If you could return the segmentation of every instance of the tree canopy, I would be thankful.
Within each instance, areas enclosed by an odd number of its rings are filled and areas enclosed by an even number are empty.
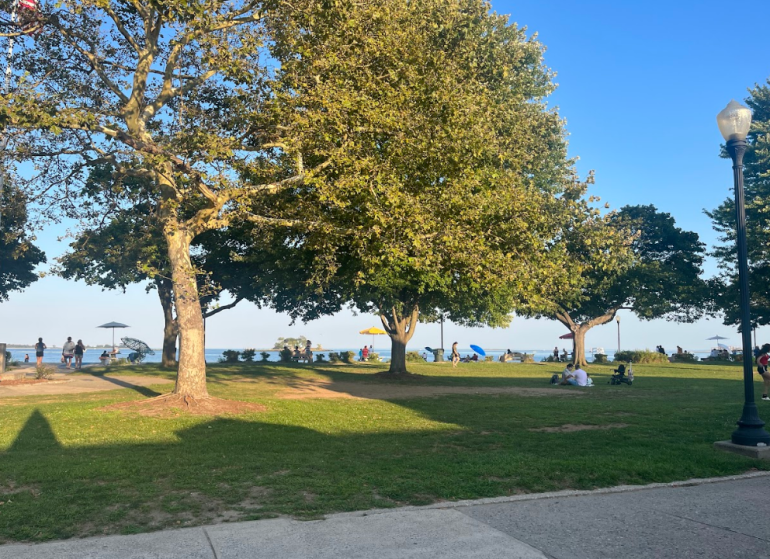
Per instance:
[[[281,88],[276,90],[277,109],[307,163],[314,163],[318,170],[285,197],[281,216],[291,215],[313,225],[287,229],[285,256],[276,260],[278,270],[295,270],[297,280],[276,287],[272,304],[296,317],[311,319],[351,304],[360,311],[379,314],[393,344],[391,373],[405,373],[404,348],[414,332],[421,312],[428,318],[440,310],[457,323],[507,325],[512,310],[524,299],[534,308],[571,279],[560,273],[566,252],[562,229],[579,214],[589,212],[582,199],[587,185],[577,180],[566,152],[563,124],[557,113],[546,106],[545,98],[553,90],[552,75],[542,62],[543,45],[504,17],[489,12],[489,4],[477,0],[416,2],[357,2],[356,9],[333,15],[310,10],[278,22],[276,55],[281,67]]]
[[[33,243],[34,239],[28,231],[27,201],[24,193],[6,180],[0,196],[0,301],[7,300],[11,292],[23,290],[39,278],[34,270],[37,265],[46,262],[46,258],[43,252]]]
[[[551,300],[546,312],[524,311],[531,316],[554,318],[565,325],[574,335],[573,343],[575,363],[585,364],[585,333],[592,328],[612,321],[619,310],[629,310],[645,321],[661,317],[686,323],[697,319],[709,308],[710,292],[708,283],[701,278],[705,246],[696,234],[676,227],[674,219],[670,214],[658,211],[653,205],[640,206],[626,206],[608,216],[602,227],[606,233],[622,241],[600,252],[589,252],[577,243],[572,249],[572,257],[577,267],[570,266],[564,271],[577,279],[572,289],[561,293]],[[584,242],[585,236],[579,229],[576,236],[578,243]]]
[[[751,319],[754,326],[770,324],[770,216],[767,211],[770,206],[770,79],[764,84],[757,84],[749,91],[750,95],[746,102],[753,112],[752,124],[747,138],[748,146],[744,158],[744,183],[747,238],[749,265]],[[734,197],[730,197],[714,210],[705,212],[711,219],[715,230],[720,234],[719,243],[712,253],[717,259],[721,272],[715,288],[717,306],[724,312],[724,324],[734,324],[740,326],[740,314],[738,292],[736,239],[736,214]],[[725,181],[729,180],[729,172],[726,168]],[[724,149],[721,156],[729,157]]]

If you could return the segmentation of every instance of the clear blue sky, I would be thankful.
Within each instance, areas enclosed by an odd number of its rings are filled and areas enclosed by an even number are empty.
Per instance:
[[[732,180],[729,162],[718,158],[720,139],[714,116],[733,98],[743,101],[749,87],[770,77],[769,0],[752,0],[733,6],[725,2],[682,0],[671,1],[649,0],[635,2],[554,0],[494,1],[492,8],[536,33],[547,47],[546,62],[557,74],[558,90],[551,99],[567,122],[571,155],[580,157],[579,168],[582,174],[596,169],[596,193],[616,208],[626,204],[653,204],[674,216],[680,226],[697,232],[710,245],[716,238],[702,209],[714,207],[731,194]],[[33,341],[39,336],[59,345],[70,335],[91,344],[109,342],[109,331],[95,330],[95,325],[114,320],[133,326],[124,333],[156,345],[161,341],[162,316],[156,297],[137,285],[124,294],[47,277],[0,306],[0,340],[11,342]],[[376,317],[347,313],[291,328],[288,318],[246,304],[208,320],[208,347],[267,347],[278,337],[303,334],[327,347],[353,347],[366,341],[356,331],[380,323]],[[717,333],[730,337],[730,343],[741,343],[735,330],[715,321],[683,326],[663,321],[640,322],[628,313],[622,314],[622,347],[630,348],[680,345],[691,350],[710,347],[705,339]],[[565,329],[555,322],[515,320],[509,330],[467,329],[445,324],[445,346],[456,339],[464,347],[473,342],[488,347],[551,348]],[[586,345],[615,348],[617,327],[613,324],[591,330]],[[409,347],[438,346],[438,325],[420,325]],[[42,233],[41,244],[51,259],[64,249],[55,239],[64,232],[60,227]],[[770,339],[770,329],[760,329],[760,339]],[[375,343],[382,346],[387,340],[379,337]]]

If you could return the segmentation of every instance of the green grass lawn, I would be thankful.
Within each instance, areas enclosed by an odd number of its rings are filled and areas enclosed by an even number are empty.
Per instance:
[[[608,386],[610,366],[589,367],[597,386],[587,389],[549,386],[550,375],[562,369],[558,364],[537,365],[487,363],[462,365],[455,370],[448,364],[413,364],[410,369],[422,379],[397,382],[372,377],[384,365],[210,365],[209,390],[213,396],[262,403],[268,411],[233,417],[212,418],[181,415],[161,419],[100,409],[107,405],[167,391],[174,376],[151,366],[113,369],[110,374],[157,374],[158,385],[138,392],[130,389],[86,394],[0,399],[0,542],[41,540],[108,533],[129,533],[226,520],[253,519],[281,515],[313,519],[324,513],[573,488],[581,489],[734,474],[753,469],[770,469],[769,464],[713,450],[712,442],[729,438],[740,414],[743,395],[740,366],[636,365],[634,386]],[[542,388],[545,396],[469,393],[407,399],[283,399],[281,392],[317,379],[341,383],[372,383],[375,387],[431,385]],[[621,427],[571,432],[532,431],[566,424]],[[759,401],[761,415],[770,420],[770,405]],[[580,396],[559,396],[566,391]]]

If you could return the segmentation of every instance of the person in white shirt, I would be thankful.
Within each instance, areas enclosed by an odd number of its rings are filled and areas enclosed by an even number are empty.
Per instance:
[[[581,386],[586,386],[588,379],[588,374],[579,367],[572,372],[572,377],[568,379],[568,383],[572,385]]]

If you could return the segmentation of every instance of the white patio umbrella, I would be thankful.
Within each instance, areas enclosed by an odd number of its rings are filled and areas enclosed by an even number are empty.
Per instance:
[[[111,328],[113,333],[112,340],[112,344],[113,350],[115,347],[115,341],[114,337],[116,328],[128,328],[129,326],[121,323],[115,322],[110,322],[99,326],[96,328]]]
[[[709,340],[716,340],[718,344],[719,342],[719,340],[727,340],[728,338],[717,335],[716,336],[708,338],[706,339]]]

